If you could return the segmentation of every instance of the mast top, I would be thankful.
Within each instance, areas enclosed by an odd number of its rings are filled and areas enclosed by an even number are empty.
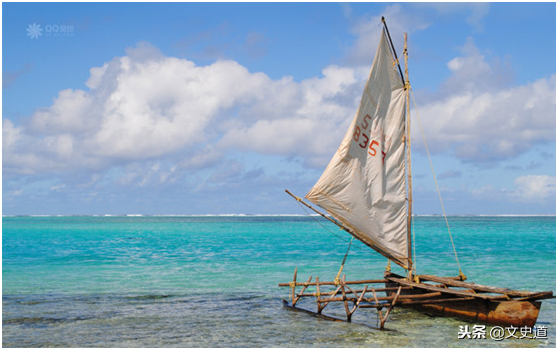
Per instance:
[[[393,54],[399,70],[400,75],[402,82],[405,87],[405,89],[407,89],[407,85],[404,77],[403,72],[399,63],[399,60],[392,40],[384,17],[382,15],[382,21],[388,37],[391,48]]]

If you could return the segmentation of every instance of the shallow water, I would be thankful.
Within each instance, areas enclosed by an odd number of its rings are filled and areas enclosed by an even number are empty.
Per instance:
[[[556,300],[544,300],[538,324],[548,328],[547,339],[502,340],[480,339],[457,339],[460,326],[473,325],[459,320],[429,317],[412,311],[395,308],[385,325],[392,331],[380,332],[365,325],[377,325],[376,311],[359,309],[353,317],[354,324],[331,322],[282,308],[281,299],[289,297],[289,289],[276,286],[280,282],[289,282],[297,265],[299,280],[305,280],[311,275],[330,281],[336,275],[350,239],[338,229],[314,217],[3,217],[3,346],[8,347],[556,347]],[[529,290],[556,290],[556,217],[451,217],[450,221],[462,268],[469,280],[477,283]],[[415,221],[417,260],[420,274],[457,275],[457,268],[443,217],[417,217]],[[344,271],[350,280],[381,277],[387,260],[359,243],[353,243]],[[344,309],[327,307],[328,313],[342,315]],[[306,302],[301,305],[315,311],[315,303]]]

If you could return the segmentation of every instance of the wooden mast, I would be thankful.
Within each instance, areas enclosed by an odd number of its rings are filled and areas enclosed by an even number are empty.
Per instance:
[[[406,109],[406,130],[407,166],[408,201],[407,233],[407,234],[409,265],[409,276],[412,280],[412,271],[413,267],[412,254],[412,240],[411,235],[412,213],[412,183],[411,160],[411,138],[410,129],[411,125],[410,118],[411,120],[410,109],[410,88],[408,68],[407,34],[408,33],[404,33],[404,46],[405,76]]]
[[[408,203],[407,232],[408,252],[408,263],[407,269],[409,273],[409,278],[412,279],[412,271],[413,267],[412,252],[411,224],[412,218],[412,198],[411,165],[410,119],[410,89],[408,69],[407,37],[407,33],[404,33],[404,48],[405,70],[405,77],[403,74],[395,48],[384,17],[381,18],[389,40],[394,57],[400,73],[401,78],[405,88],[406,96],[406,132],[405,140],[407,151],[406,159],[407,163],[407,177],[408,195],[407,197]],[[387,268],[389,272],[389,261]]]

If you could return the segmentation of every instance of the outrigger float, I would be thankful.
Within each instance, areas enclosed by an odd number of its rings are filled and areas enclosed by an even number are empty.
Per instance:
[[[369,247],[388,258],[388,265],[382,279],[347,281],[345,275],[341,276],[346,256],[334,281],[321,281],[318,277],[302,282],[297,281],[297,268],[291,282],[278,284],[291,289],[290,302],[283,300],[286,307],[311,313],[326,319],[337,321],[344,319],[323,314],[323,310],[331,303],[343,303],[346,314],[344,321],[350,322],[354,313],[359,309],[373,308],[377,310],[380,329],[384,329],[385,322],[394,307],[412,308],[434,316],[454,317],[469,321],[502,326],[533,327],[537,320],[542,300],[555,297],[552,291],[540,292],[520,291],[465,282],[466,277],[461,270],[454,245],[453,247],[459,272],[458,277],[443,277],[417,274],[412,257],[411,225],[412,221],[412,192],[410,126],[410,87],[407,63],[407,35],[404,36],[405,77],[402,71],[384,18],[381,18],[384,26],[378,48],[359,108],[340,146],[321,177],[304,198],[324,209],[328,216],[288,191],[297,201],[338,226]],[[317,312],[298,308],[297,303],[303,298],[316,298]],[[390,261],[405,269],[406,277],[391,273]]]

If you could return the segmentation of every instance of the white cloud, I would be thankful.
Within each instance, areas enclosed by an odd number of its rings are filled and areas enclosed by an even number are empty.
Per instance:
[[[554,199],[556,196],[556,178],[552,176],[542,175],[528,175],[524,176],[521,176],[515,179],[514,183],[516,187],[514,191],[511,194],[512,197],[522,202],[543,202],[550,199]]]
[[[23,173],[86,166],[108,166],[116,159],[127,161],[150,158],[165,155],[207,141],[208,136],[217,129],[213,124],[217,119],[218,114],[237,104],[247,103],[259,97],[262,87],[270,83],[270,79],[262,73],[251,73],[244,67],[232,61],[218,61],[208,66],[200,67],[189,61],[170,57],[163,57],[158,50],[143,43],[136,48],[128,50],[128,55],[116,58],[100,67],[91,69],[91,75],[87,83],[90,91],[63,89],[50,107],[37,110],[31,117],[28,124],[16,127],[9,120],[5,120],[3,129],[5,162]],[[33,156],[40,152],[48,161],[39,166]],[[65,161],[72,156],[76,162],[70,163]]]
[[[40,109],[34,113],[29,124],[29,131],[34,134],[53,135],[65,133],[79,134],[87,131],[94,127],[93,123],[98,121],[90,115],[94,107],[93,100],[91,95],[82,90],[77,90],[67,89],[61,91],[51,107]]]
[[[421,3],[419,6],[434,8],[438,13],[445,16],[452,15],[466,16],[466,22],[478,31],[482,31],[484,27],[483,21],[485,16],[489,13],[490,7],[490,3],[468,3],[446,2],[436,2],[434,3]]]
[[[3,119],[2,124],[3,124],[2,131],[2,138],[3,150],[11,150],[13,146],[17,143],[20,137],[21,133],[21,128],[14,126],[13,122],[8,119]]]
[[[556,86],[555,75],[549,78],[544,78],[525,85],[511,87],[504,83],[505,79],[495,66],[499,63],[489,64],[472,42],[468,41],[463,50],[463,55],[453,59],[447,64],[453,74],[443,85],[445,92],[430,102],[418,107],[430,149],[434,152],[445,152],[449,149],[453,150],[455,156],[462,160],[479,164],[511,158],[528,151],[537,143],[555,142],[556,118]],[[414,128],[413,139],[418,140],[422,139],[419,128]],[[418,150],[423,147],[417,142]]]
[[[286,157],[301,157],[307,166],[323,167],[336,148],[358,105],[369,67],[371,43],[364,43],[379,31],[380,16],[359,23],[354,27],[359,39],[349,55],[349,61],[366,53],[366,65],[353,68],[331,65],[323,69],[322,76],[295,82],[291,76],[273,80],[263,73],[252,72],[236,62],[221,60],[203,67],[187,60],[164,56],[158,49],[145,42],[126,50],[127,54],[90,69],[90,76],[86,83],[88,90],[68,89],[60,91],[52,105],[35,111],[26,124],[16,126],[9,120],[3,120],[3,169],[9,173],[27,174],[81,170],[99,171],[116,166],[125,166],[137,162],[164,159],[173,164],[168,167],[150,171],[153,177],[165,180],[176,178],[178,172],[217,166],[233,150]],[[443,85],[444,91],[419,107],[430,149],[436,152],[445,152],[449,149],[461,160],[480,163],[510,158],[527,151],[536,143],[555,141],[555,75],[521,86],[510,87],[497,61],[490,62],[469,39],[462,49],[462,54],[447,63],[452,75]],[[403,30],[398,19],[405,17],[398,5],[387,6],[385,13],[391,15],[390,28],[395,32]],[[137,181],[135,171],[129,171],[120,180],[126,183]],[[417,20],[406,23],[416,30],[427,25],[424,21]],[[413,139],[420,140],[417,128],[413,128]]]
[[[526,175],[517,177],[514,181],[515,188],[496,188],[490,185],[479,188],[471,189],[472,196],[480,200],[497,201],[510,201],[529,204],[544,203],[550,201],[554,201],[556,194],[556,180],[555,176],[541,175]]]
[[[363,83],[362,79],[357,78],[356,72],[352,69],[335,66],[329,66],[323,70],[323,77],[307,79],[298,84],[284,79],[268,86],[263,98],[250,107],[244,122],[231,127],[220,142],[221,147],[236,147],[243,150],[278,155],[298,155],[310,157],[330,155],[334,152],[342,135],[338,127],[346,128],[356,109],[358,101],[352,93],[354,87]]]
[[[262,73],[253,73],[234,61],[218,61],[208,66],[198,66],[188,60],[163,56],[157,49],[146,43],[127,50],[127,56],[115,58],[99,67],[92,68],[86,84],[90,91],[66,89],[60,92],[51,106],[35,111],[27,124],[16,127],[8,120],[4,120],[4,161],[14,173],[31,173],[83,169],[100,169],[144,160],[185,155],[188,160],[175,160],[181,168],[199,168],[213,164],[231,149],[268,154],[291,156],[322,157],[333,152],[340,136],[339,127],[347,124],[357,105],[363,78],[360,71],[336,66],[329,66],[323,70],[323,77],[307,79],[297,84],[290,76],[275,81]]]
[[[363,65],[370,69],[371,64],[371,60],[375,55],[383,25],[381,19],[383,15],[387,19],[389,31],[392,38],[402,38],[405,31],[411,33],[418,30],[423,30],[431,24],[421,16],[403,11],[401,4],[393,4],[386,7],[380,15],[355,19],[352,31],[357,37],[354,44],[348,51],[345,59],[349,64],[359,66]],[[399,56],[402,49],[402,43],[395,43],[397,52]]]

